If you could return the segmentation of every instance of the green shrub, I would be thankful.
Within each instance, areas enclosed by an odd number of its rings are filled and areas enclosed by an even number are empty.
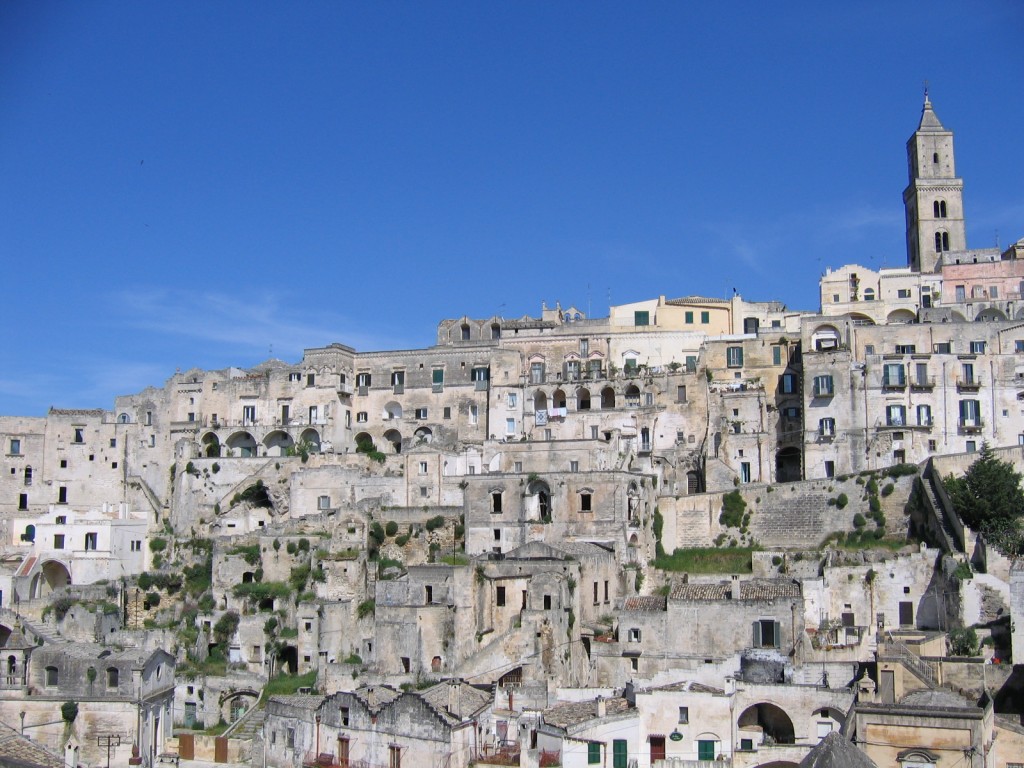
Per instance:
[[[61,716],[63,721],[70,724],[74,722],[78,716],[79,710],[78,704],[74,701],[67,701],[61,705]]]
[[[746,503],[741,494],[737,489],[724,495],[722,500],[723,504],[723,508],[719,518],[719,523],[727,527],[738,527],[742,524],[744,512],[746,508]]]
[[[844,493],[840,493],[836,500],[836,505],[838,509],[842,509],[846,507],[849,501],[847,495]]]
[[[435,530],[444,526],[445,520],[443,516],[438,515],[426,520],[425,527],[428,532]]]
[[[215,462],[214,462],[211,467],[212,472],[215,474],[219,472],[221,467],[220,467],[219,463]]]
[[[361,602],[357,608],[357,617],[360,619],[366,618],[375,614],[375,599],[369,599]]]
[[[895,478],[917,474],[918,470],[917,465],[909,463],[902,463],[887,468],[884,472],[885,475]]]
[[[409,534],[404,534],[395,538],[395,544],[400,547],[404,547],[408,543],[409,539]]]
[[[869,510],[873,513],[877,513],[881,511],[881,506],[879,498],[876,496],[871,496],[869,499]]]
[[[882,497],[887,497],[893,493],[895,488],[894,484],[890,482],[883,486],[880,493]]]
[[[200,611],[204,613],[208,613],[212,611],[215,605],[215,601],[211,593],[206,593],[200,597],[197,604]]]
[[[150,540],[149,545],[151,552],[156,553],[163,552],[167,546],[167,540],[161,537],[155,537]]]
[[[398,531],[398,523],[392,520],[386,523],[385,528],[385,533],[388,537],[392,537],[396,535]]]
[[[149,604],[150,608],[155,608],[159,606],[161,601],[161,595],[157,592],[153,591],[146,594],[146,602]]]
[[[297,554],[298,549],[296,543],[293,541],[289,541],[286,546],[286,552],[291,555]]]
[[[378,546],[386,541],[386,533],[384,527],[378,522],[376,521],[370,525],[369,536]]]
[[[872,476],[867,482],[866,486],[866,490],[868,494],[873,496],[878,494],[878,484],[875,478]]]
[[[774,555],[772,558],[772,564],[777,567],[781,565],[783,561],[782,556],[778,555]]]
[[[361,658],[358,654],[353,653],[344,659],[343,663],[355,665],[361,665],[363,662]]]
[[[854,527],[858,530],[862,528],[866,525],[866,518],[859,512],[854,515],[853,522]]]
[[[974,656],[978,654],[979,648],[977,633],[973,628],[956,628],[949,631],[948,638],[951,654],[955,656]]]
[[[228,611],[222,615],[214,625],[212,629],[213,635],[218,644],[223,645],[231,640],[238,628],[240,621],[239,615],[233,611]]]

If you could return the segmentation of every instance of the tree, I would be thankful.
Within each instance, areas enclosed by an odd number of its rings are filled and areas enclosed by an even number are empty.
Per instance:
[[[1022,475],[1015,471],[1012,464],[999,460],[986,442],[982,444],[978,458],[960,479],[949,475],[943,482],[954,506],[964,523],[976,530],[984,532],[1005,528],[1007,523],[1014,523],[1017,517],[1024,512],[1024,492],[1021,488]]]
[[[974,656],[978,654],[979,648],[977,633],[973,628],[958,628],[950,630],[948,634],[948,641],[951,654],[955,656]]]

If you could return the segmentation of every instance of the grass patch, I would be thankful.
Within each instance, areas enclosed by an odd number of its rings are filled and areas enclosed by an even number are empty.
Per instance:
[[[316,683],[317,674],[315,670],[301,675],[280,675],[270,680],[265,687],[265,692],[267,696],[274,695],[287,695],[296,693],[300,687],[314,688]]]
[[[677,549],[671,554],[656,558],[653,562],[655,568],[666,571],[694,573],[752,573],[752,547],[734,547],[732,548],[709,548]]]
[[[469,564],[469,557],[463,554],[449,554],[451,555],[446,555],[440,558],[440,562],[452,566],[464,566]]]

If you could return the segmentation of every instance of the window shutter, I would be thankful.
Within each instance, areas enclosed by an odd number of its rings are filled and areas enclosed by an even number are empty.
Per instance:
[[[778,621],[773,622],[774,641],[773,645],[777,648],[781,647],[781,643],[780,624]]]
[[[754,621],[752,626],[753,638],[753,642],[752,647],[757,648],[761,647],[761,643],[760,622]]]

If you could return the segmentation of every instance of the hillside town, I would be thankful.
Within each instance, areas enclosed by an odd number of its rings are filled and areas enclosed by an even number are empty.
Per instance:
[[[0,753],[21,755],[21,765],[71,766],[243,763],[274,768],[384,768],[520,766],[524,768],[777,768],[815,766],[1022,768],[1024,746],[1024,576],[1019,505],[1001,517],[964,499],[975,477],[1009,478],[1017,495],[1024,466],[1024,239],[1003,248],[970,249],[953,141],[927,98],[907,144],[906,267],[843,265],[821,274],[819,311],[798,311],[770,298],[688,296],[685,284],[594,318],[575,305],[541,304],[536,317],[455,317],[439,321],[433,347],[365,352],[341,342],[307,349],[296,363],[271,359],[250,369],[178,370],[164,382],[92,410],[52,408],[44,417],[1,416]]]

